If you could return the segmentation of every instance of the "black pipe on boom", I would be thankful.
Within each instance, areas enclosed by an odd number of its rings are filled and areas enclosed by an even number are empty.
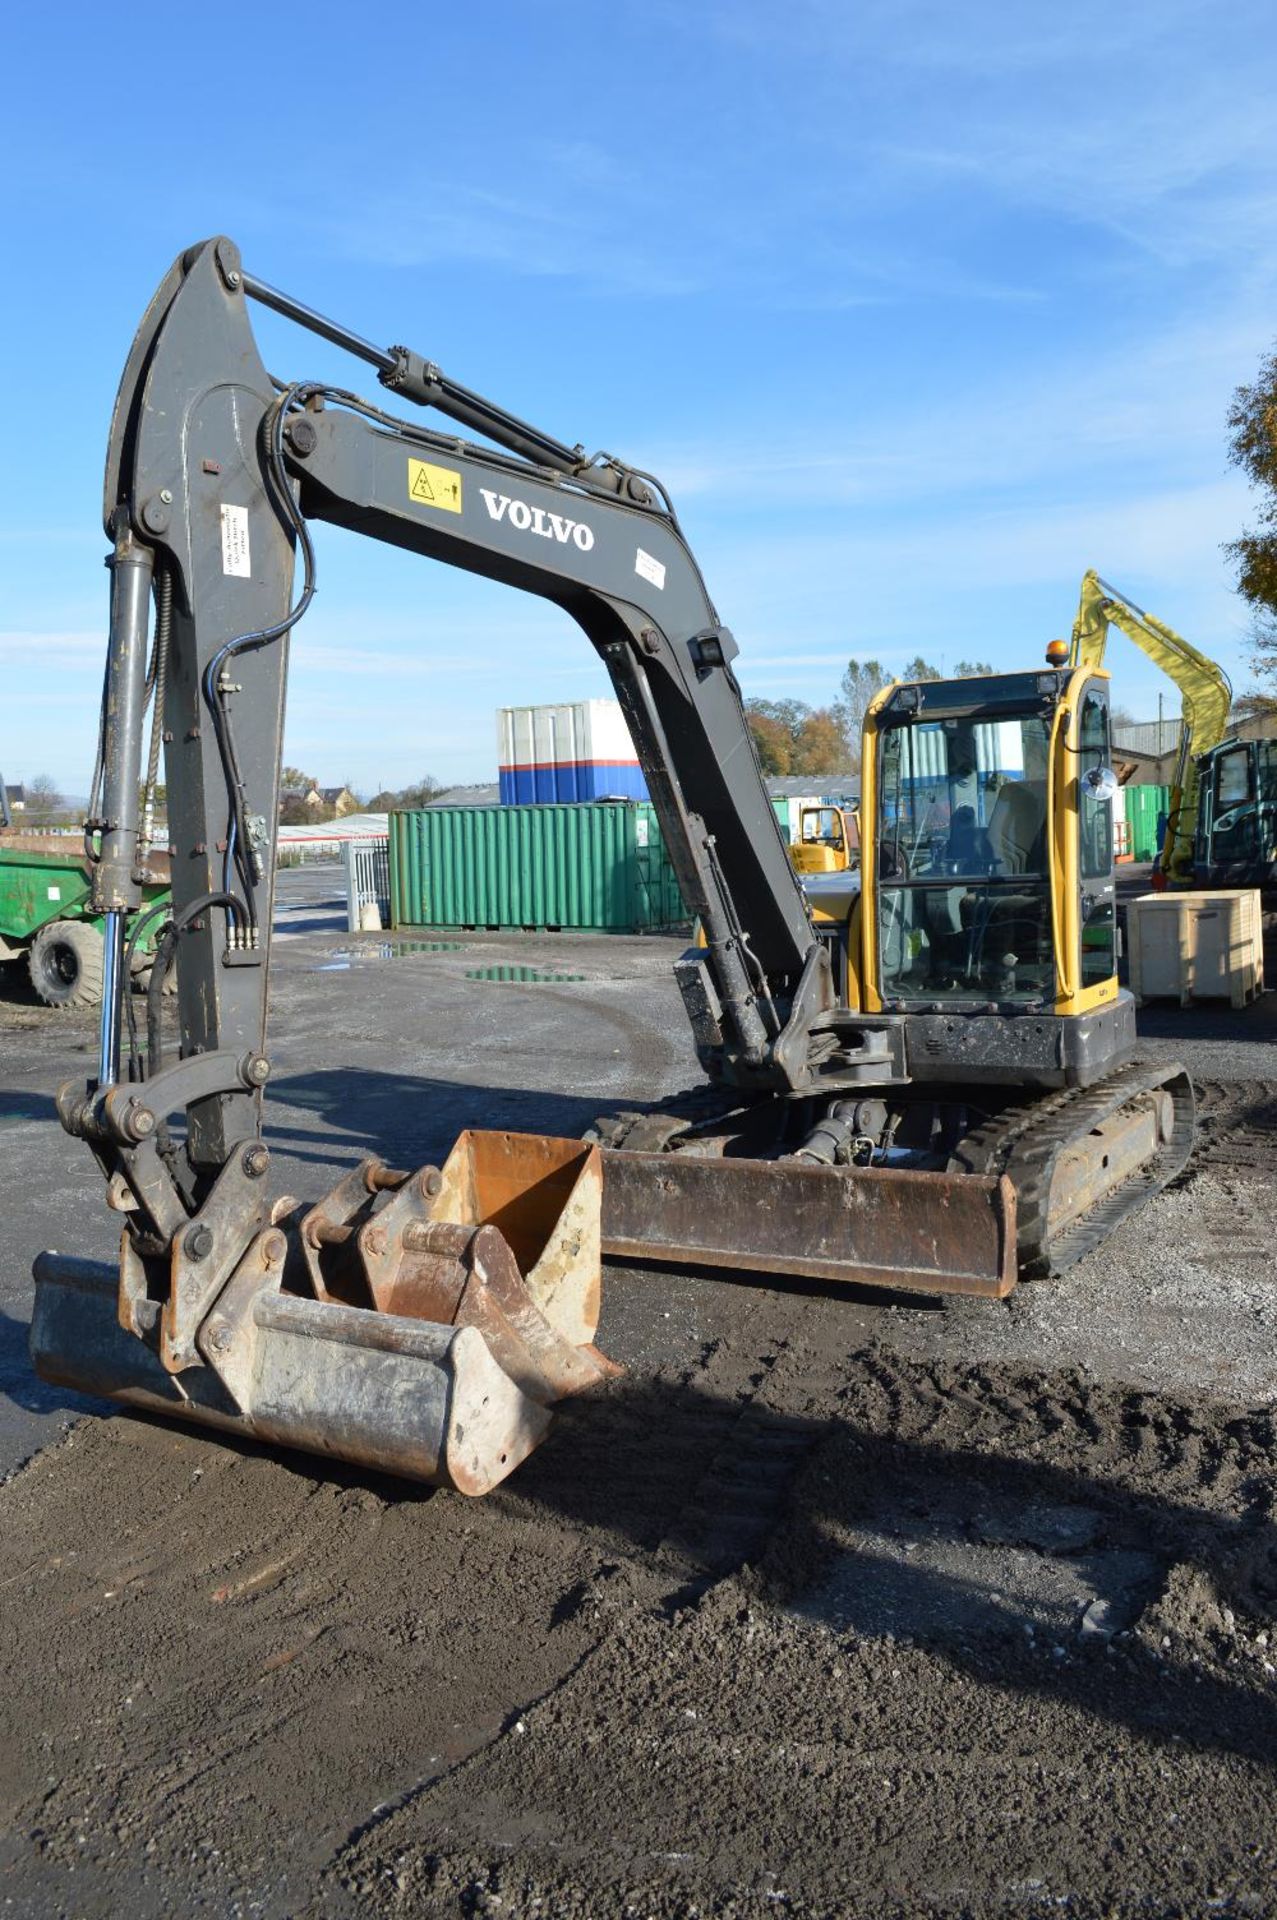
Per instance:
[[[586,464],[583,446],[569,447],[446,376],[439,367],[403,345],[384,350],[250,274],[242,274],[242,284],[245,294],[375,367],[382,385],[422,406],[432,406],[449,417],[537,465],[573,474]]]

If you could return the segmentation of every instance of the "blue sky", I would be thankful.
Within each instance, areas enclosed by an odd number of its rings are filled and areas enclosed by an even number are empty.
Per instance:
[[[1070,624],[1081,573],[1092,564],[1248,682],[1246,625],[1220,545],[1246,524],[1251,502],[1224,455],[1227,401],[1277,335],[1277,153],[1272,114],[1277,45],[1270,3],[1009,6],[982,0],[737,0],[484,0],[366,15],[326,4],[116,11],[71,2],[9,19],[0,129],[11,187],[0,353],[8,373],[0,483],[0,763],[10,781],[44,772],[83,793],[92,757],[106,605],[99,483],[110,405],[134,326],[174,254],[211,231],[232,234],[253,271],[380,342],[404,341],[557,436],[622,453],[667,480],[722,616],[737,634],[746,692],[828,701],[848,655],[1021,664]],[[495,705],[607,692],[589,645],[556,609],[319,527],[319,594],[294,643],[286,754],[326,781],[400,784],[429,771],[448,781],[493,776]],[[264,313],[257,330],[272,369],[376,389],[373,373]],[[1159,676],[1115,638],[1116,698],[1143,718],[1156,713]]]

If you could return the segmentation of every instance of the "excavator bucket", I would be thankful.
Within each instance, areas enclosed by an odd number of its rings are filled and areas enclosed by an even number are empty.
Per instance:
[[[308,1212],[295,1209],[257,1234],[198,1328],[199,1364],[175,1367],[166,1316],[173,1302],[148,1299],[140,1266],[126,1234],[119,1269],[50,1252],[38,1258],[31,1346],[36,1371],[50,1383],[476,1495],[493,1488],[546,1437],[556,1401],[597,1384],[617,1370],[592,1344],[599,1314],[601,1167],[598,1148],[539,1135],[463,1133],[443,1167],[407,1175],[366,1160]]]

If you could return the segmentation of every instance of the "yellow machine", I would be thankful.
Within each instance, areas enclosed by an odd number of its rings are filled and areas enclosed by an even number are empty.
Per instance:
[[[1065,664],[1067,648],[1056,641],[1048,651],[1049,671],[892,686],[878,694],[866,716],[863,745],[860,872],[808,877],[803,883],[819,929],[831,948],[840,1000],[901,1031],[913,1090],[887,1107],[872,1150],[860,1148],[865,1164],[923,1164],[917,1155],[947,1136],[953,1145],[933,1163],[972,1172],[1007,1174],[1015,1186],[1021,1274],[1056,1272],[1098,1243],[1149,1180],[1159,1186],[1187,1152],[1192,1128],[1192,1089],[1182,1068],[1142,1066],[1135,1058],[1134,1007],[1117,978],[1112,801],[1118,786],[1109,763],[1109,676],[1101,667]],[[954,1113],[964,1105],[974,1123],[962,1139],[953,1138]]]
[[[799,839],[792,845],[791,856],[796,871],[801,874],[842,872],[859,864],[859,810],[828,804],[804,805],[800,810]]]
[[[1071,666],[1101,667],[1110,625],[1115,625],[1181,689],[1182,719],[1175,774],[1171,783],[1167,831],[1154,868],[1153,887],[1194,885],[1194,845],[1199,809],[1200,776],[1196,757],[1206,754],[1225,737],[1232,698],[1231,684],[1223,670],[1175,632],[1106,582],[1092,569],[1085,574],[1068,654]]]
[[[1136,1059],[1133,1001],[1117,982],[1107,674],[1063,647],[1038,671],[891,686],[872,703],[864,734],[859,868],[799,875],[767,792],[734,666],[740,647],[717,613],[667,494],[650,475],[544,434],[403,346],[382,349],[251,274],[227,236],[182,252],[148,305],[124,369],[108,451],[102,521],[110,544],[111,610],[99,752],[90,789],[91,911],[104,919],[103,1001],[95,1071],[57,1089],[60,1122],[87,1150],[122,1228],[111,1264],[52,1250],[37,1258],[31,1353],[43,1379],[200,1424],[477,1493],[497,1484],[540,1442],[561,1399],[603,1383],[614,1370],[595,1345],[604,1261],[1002,1299],[1022,1276],[1067,1267],[1179,1171],[1192,1143],[1192,1089],[1182,1067]],[[673,966],[704,1080],[680,1097],[599,1119],[586,1143],[494,1129],[463,1134],[439,1167],[365,1160],[304,1200],[277,1190],[262,1108],[271,1076],[268,980],[288,636],[312,604],[319,561],[311,528],[326,524],[541,597],[572,615],[605,667],[624,710],[684,899],[703,935]],[[250,301],[370,363],[410,419],[323,380],[273,380],[253,340]],[[172,842],[172,906],[142,908],[143,750],[149,708],[152,770],[163,746]],[[143,1032],[125,992],[143,930],[161,911]],[[166,1033],[162,993],[175,973],[177,1034]],[[432,428],[434,412],[483,439]],[[515,1026],[512,1061],[532,1042]]]

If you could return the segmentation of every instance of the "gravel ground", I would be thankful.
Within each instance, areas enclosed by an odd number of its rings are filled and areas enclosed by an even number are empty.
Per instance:
[[[1273,1527],[1277,1032],[1270,996],[1246,1011],[1146,1009],[1146,1050],[1184,1059],[1206,1095],[1202,1143],[1184,1178],[1063,1281],[1022,1288],[1004,1305],[892,1306],[645,1273],[609,1273],[601,1342],[628,1370],[598,1401],[571,1404],[548,1443],[495,1495],[477,1504],[79,1404],[32,1381],[23,1356],[31,1255],[47,1244],[107,1255],[112,1233],[87,1156],[55,1126],[49,1094],[59,1078],[84,1073],[92,1023],[48,1015],[16,998],[0,1005],[7,1236],[0,1282],[0,1575],[6,1654],[0,1717],[0,1893],[22,1914],[725,1915],[1277,1914],[1277,1549]],[[282,1187],[311,1194],[369,1149],[402,1163],[436,1157],[472,1122],[576,1133],[602,1105],[668,1093],[696,1077],[664,940],[473,938],[437,945],[346,938],[324,872],[286,877],[274,993],[276,1075],[267,1132]],[[512,964],[570,980],[472,978]]]

